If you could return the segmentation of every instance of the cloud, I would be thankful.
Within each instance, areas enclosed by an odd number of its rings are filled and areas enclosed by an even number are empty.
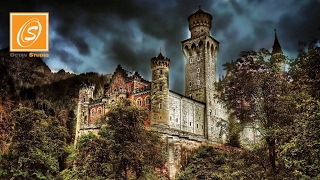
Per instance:
[[[307,42],[314,36],[319,37],[320,10],[316,7],[320,7],[320,1],[298,1],[290,0],[286,1],[236,0],[199,1],[187,0],[180,0],[174,1],[168,0],[160,1],[136,0],[100,1],[80,1],[68,0],[61,4],[56,1],[18,1],[14,0],[3,2],[0,11],[0,48],[8,47],[9,41],[9,12],[18,11],[50,11],[50,33],[51,37],[50,48],[50,57],[46,62],[53,68],[65,66],[71,70],[78,73],[93,71],[101,73],[112,73],[118,64],[129,70],[138,70],[145,78],[150,80],[151,75],[150,62],[151,58],[158,55],[161,47],[162,54],[171,59],[170,76],[170,89],[184,94],[184,60],[181,50],[181,41],[189,38],[187,17],[197,11],[199,7],[213,16],[211,34],[220,44],[217,66],[217,75],[223,74],[222,64],[237,59],[240,52],[246,50],[257,50],[264,47],[268,49],[272,47],[274,39],[274,28],[277,28],[278,37],[284,52],[294,55],[299,47],[297,45],[299,40]]]

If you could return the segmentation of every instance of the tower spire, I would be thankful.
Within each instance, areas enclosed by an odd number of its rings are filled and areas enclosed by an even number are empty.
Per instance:
[[[276,28],[274,29],[275,33],[275,38],[273,47],[272,51],[272,55],[279,53],[283,54],[283,52],[277,37],[277,33],[276,30],[277,32]]]

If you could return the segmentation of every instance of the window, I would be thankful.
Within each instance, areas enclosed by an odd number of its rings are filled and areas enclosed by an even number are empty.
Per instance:
[[[197,85],[200,85],[200,80],[197,80]]]
[[[91,111],[91,115],[94,116],[95,116],[95,109],[92,109]]]
[[[128,89],[129,93],[131,91],[131,87],[129,85]]]
[[[98,110],[98,115],[101,115],[102,113],[102,109],[100,107]]]
[[[200,68],[197,68],[197,73],[200,73]]]
[[[137,103],[140,107],[142,104],[142,103],[141,99],[139,99],[138,98]]]
[[[150,98],[148,96],[146,99],[146,105],[150,105]]]
[[[190,63],[193,63],[193,59],[191,57],[190,59]]]
[[[83,102],[86,102],[86,98],[83,98]]]
[[[160,70],[160,74],[163,74],[163,72],[161,68]]]
[[[192,126],[192,122],[190,122],[190,128]]]
[[[159,103],[159,109],[162,109],[162,103]]]
[[[159,87],[160,92],[161,91],[162,91],[163,88],[161,84]]]
[[[170,115],[170,120],[171,122],[172,118]]]
[[[197,61],[199,61],[203,58],[199,57],[198,56]]]
[[[83,110],[82,115],[83,116],[85,116],[85,112]]]
[[[178,122],[178,118],[176,118],[176,122]]]
[[[192,82],[190,80],[189,84],[190,88],[192,86]]]
[[[198,128],[198,124],[196,124],[196,128]]]
[[[192,94],[191,95],[190,93],[189,98],[192,98]]]

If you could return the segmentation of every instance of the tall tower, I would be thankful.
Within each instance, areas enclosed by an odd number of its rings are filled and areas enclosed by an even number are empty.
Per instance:
[[[151,115],[150,117],[151,125],[169,125],[169,101],[168,103],[169,95],[169,77],[170,59],[166,58],[160,53],[159,53],[158,57],[155,57],[151,59],[152,80],[151,85]]]
[[[93,93],[95,88],[96,87],[87,83],[83,85],[82,86],[79,91],[78,107],[77,112],[77,117],[76,132],[75,145],[77,141],[77,136],[78,138],[81,134],[80,130],[81,126],[81,124],[88,124],[89,122],[89,105],[90,99],[94,98],[93,97]]]
[[[285,61],[285,57],[284,55],[281,47],[277,37],[276,29],[274,30],[275,32],[275,38],[273,47],[271,55],[270,61],[275,61],[278,65],[279,68],[282,73],[285,72],[285,66],[286,62]]]
[[[182,41],[182,51],[185,58],[185,95],[193,99],[206,103],[206,132],[209,139],[215,135],[213,135],[216,130],[215,125],[216,121],[213,116],[212,112],[214,111],[214,97],[215,89],[214,84],[216,80],[216,63],[219,46],[219,42],[213,38],[210,34],[210,30],[212,26],[212,16],[200,9],[198,11],[188,17],[189,28],[191,35],[189,39]]]
[[[193,14],[188,17],[189,27],[191,34],[191,38],[186,40],[182,41],[182,51],[184,55],[185,59],[185,95],[202,102],[206,102],[209,97],[208,90],[213,91],[214,87],[214,83],[216,79],[216,60],[218,52],[218,48],[219,42],[210,36],[210,33],[212,17],[211,15],[199,9],[196,13]]]

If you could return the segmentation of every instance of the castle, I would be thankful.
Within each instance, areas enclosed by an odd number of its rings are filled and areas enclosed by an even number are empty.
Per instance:
[[[189,39],[182,41],[182,51],[185,58],[185,96],[170,90],[169,89],[170,60],[161,54],[151,59],[152,80],[150,82],[141,77],[138,72],[132,72],[125,70],[119,65],[114,72],[110,83],[105,86],[103,97],[95,98],[94,91],[94,85],[84,85],[79,92],[77,137],[89,131],[99,131],[94,124],[94,119],[105,113],[112,103],[122,98],[128,98],[137,102],[137,104],[148,109],[150,113],[149,121],[145,122],[148,126],[160,128],[165,131],[174,131],[167,133],[203,141],[217,141],[221,140],[223,133],[223,126],[216,126],[227,120],[227,112],[218,101],[215,97],[216,67],[217,56],[219,48],[219,42],[210,36],[211,23],[212,19],[211,15],[200,9],[188,18],[191,35]]]
[[[173,178],[175,174],[181,167],[181,163],[187,155],[181,150],[186,149],[194,149],[203,143],[223,143],[225,131],[224,128],[228,118],[228,113],[216,97],[215,85],[216,79],[216,64],[219,47],[219,42],[212,37],[210,33],[212,18],[213,17],[200,9],[188,17],[189,27],[191,34],[191,38],[182,41],[182,52],[185,58],[185,94],[183,95],[170,90],[169,85],[170,59],[163,56],[161,53],[156,57],[151,58],[150,65],[151,63],[152,78],[151,82],[146,80],[140,76],[138,72],[131,72],[124,69],[119,65],[113,74],[110,83],[106,84],[102,96],[98,97],[94,94],[95,89],[95,85],[85,85],[80,89],[77,114],[76,139],[81,135],[90,131],[96,133],[100,130],[94,123],[95,119],[106,112],[117,100],[124,98],[128,98],[134,101],[140,106],[147,108],[149,111],[149,120],[145,122],[145,125],[162,134],[167,143],[167,149],[169,157],[168,162],[168,166],[170,178]],[[244,132],[250,136],[255,136],[254,132]],[[281,50],[280,44],[276,40]]]

